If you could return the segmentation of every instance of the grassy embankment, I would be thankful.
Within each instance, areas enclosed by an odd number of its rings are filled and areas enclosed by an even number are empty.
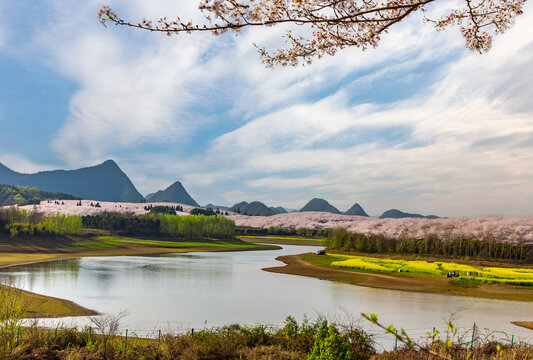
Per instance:
[[[0,233],[0,267],[6,267],[21,264],[91,256],[110,256],[141,255],[206,251],[235,251],[276,249],[271,245],[259,245],[234,239],[205,239],[193,240],[189,239],[181,240],[170,238],[148,239],[117,236],[111,235],[104,231],[86,230],[83,236],[50,239],[45,237],[11,238],[7,235]],[[24,297],[28,307],[26,312],[28,317],[52,317],[94,315],[94,311],[82,307],[70,301],[49,297],[28,292],[24,292]]]
[[[533,301],[533,286],[520,286],[520,284],[529,285],[533,274],[533,269],[527,268],[514,268],[476,267],[469,265],[443,261],[436,261],[432,263],[424,261],[413,261],[382,258],[372,258],[363,256],[302,254],[300,255],[279,257],[278,260],[285,262],[286,266],[264,269],[273,272],[294,274],[338,281],[364,286],[387,289],[487,298],[509,300]],[[445,277],[448,271],[456,271],[460,273],[461,277],[449,278]],[[405,272],[399,273],[398,268],[409,269],[409,273]],[[468,272],[475,273],[479,277],[465,276]]]
[[[286,245],[297,245],[320,246],[325,246],[327,240],[324,238],[311,238],[301,237],[279,236],[270,236],[266,235],[250,236],[246,236],[242,235],[236,237],[247,242],[253,242],[273,244]]]

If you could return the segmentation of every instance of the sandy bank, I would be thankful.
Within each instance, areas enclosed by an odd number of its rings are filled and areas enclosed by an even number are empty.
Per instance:
[[[292,255],[288,256],[281,256],[275,259],[285,263],[286,266],[266,268],[262,270],[271,272],[298,275],[343,282],[356,285],[384,289],[419,292],[448,295],[463,296],[506,300],[527,301],[533,301],[533,289],[515,286],[496,284],[490,285],[454,284],[448,279],[441,279],[401,274],[402,275],[388,274],[364,273],[355,271],[336,269],[317,265],[304,259],[303,255]]]

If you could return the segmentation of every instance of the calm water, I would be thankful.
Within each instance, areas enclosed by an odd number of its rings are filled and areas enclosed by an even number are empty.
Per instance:
[[[533,332],[510,324],[511,320],[533,320],[533,303],[478,299],[375,289],[292,275],[277,274],[261,271],[261,268],[282,264],[274,260],[276,256],[314,251],[317,247],[283,246],[283,250],[243,252],[173,254],[161,256],[138,256],[100,257],[66,260],[16,267],[0,274],[1,277],[14,277],[24,289],[47,295],[71,300],[83,306],[102,312],[117,313],[125,308],[131,313],[123,322],[123,327],[140,332],[159,329],[171,330],[208,327],[234,323],[254,324],[259,322],[276,325],[282,324],[286,316],[292,315],[301,320],[304,314],[312,318],[320,314],[332,317],[348,313],[357,315],[362,312],[379,312],[381,321],[410,329],[411,334],[420,335],[436,326],[441,328],[451,313],[458,311],[457,321],[460,327],[470,328],[475,321],[477,327],[503,331],[533,341]]]

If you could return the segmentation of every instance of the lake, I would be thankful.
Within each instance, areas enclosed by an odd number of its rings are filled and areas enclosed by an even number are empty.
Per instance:
[[[477,327],[501,331],[533,341],[533,331],[510,324],[514,320],[531,320],[533,313],[533,303],[473,298],[376,289],[298,276],[265,272],[260,269],[283,264],[275,260],[276,256],[316,251],[319,247],[283,245],[283,250],[209,253],[205,252],[151,256],[127,256],[72,259],[18,266],[1,273],[0,278],[12,277],[26,290],[74,301],[82,306],[102,312],[116,313],[127,308],[131,314],[123,320],[122,327],[141,334],[161,330],[170,331],[196,329],[233,323],[282,325],[285,318],[290,314],[299,320],[305,315],[313,319],[319,314],[334,317],[365,312],[379,313],[381,321],[387,325],[392,322],[398,327],[404,327],[412,335],[421,335],[435,327],[442,329],[451,313],[457,312],[456,321],[466,332],[475,322]],[[365,327],[372,326],[362,321]]]

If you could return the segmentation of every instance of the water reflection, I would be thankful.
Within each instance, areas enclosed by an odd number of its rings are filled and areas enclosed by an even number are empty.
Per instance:
[[[314,251],[316,247],[284,246],[283,250],[269,251],[178,254],[155,256],[132,256],[73,259],[15,267],[0,275],[13,277],[31,291],[74,301],[83,306],[100,311],[116,313],[126,308],[132,313],[123,324],[133,330],[175,329],[195,327],[215,326],[238,322],[247,324],[264,323],[281,325],[286,316],[291,315],[301,320],[305,313],[311,318],[319,314],[342,316],[344,312],[355,314],[362,312],[379,313],[382,321],[423,333],[435,326],[442,326],[451,313],[462,309],[458,315],[459,326],[469,328],[475,321],[480,328],[488,327],[531,339],[533,332],[509,324],[513,320],[527,320],[533,313],[533,303],[480,299],[367,288],[311,278],[265,272],[260,268],[281,264],[274,260],[276,256]]]

